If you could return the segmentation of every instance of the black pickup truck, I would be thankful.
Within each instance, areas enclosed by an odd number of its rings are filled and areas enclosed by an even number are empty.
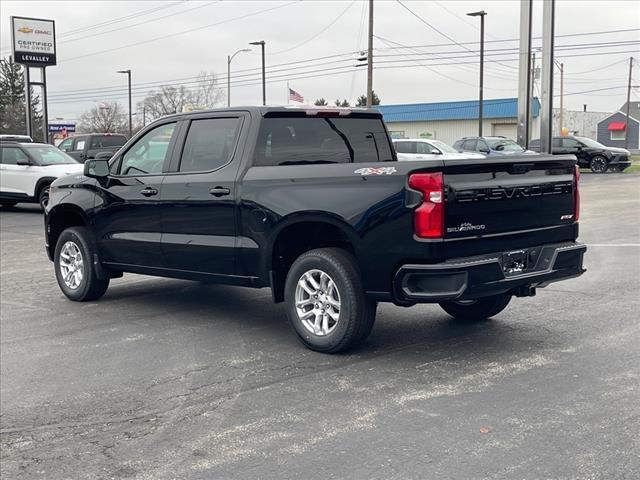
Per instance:
[[[317,351],[338,352],[361,343],[372,329],[378,301],[408,307],[418,303],[438,303],[453,317],[464,320],[487,318],[501,312],[513,297],[534,296],[537,288],[582,274],[585,246],[577,242],[579,206],[578,177],[575,156],[538,156],[398,162],[380,113],[375,110],[271,107],[246,107],[175,115],[153,122],[132,139],[110,160],[96,159],[85,162],[84,176],[70,176],[53,182],[45,218],[46,248],[60,287],[68,298],[78,301],[94,300],[105,294],[110,280],[126,272],[271,289],[275,302],[285,301],[290,323],[304,344]]]

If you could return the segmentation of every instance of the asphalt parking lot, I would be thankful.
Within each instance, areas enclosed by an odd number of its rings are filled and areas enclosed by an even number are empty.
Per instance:
[[[640,174],[583,175],[582,184],[581,240],[589,244],[585,276],[542,289],[534,299],[518,299],[493,320],[473,325],[457,324],[435,305],[406,309],[381,304],[373,333],[363,348],[348,355],[329,356],[313,353],[300,345],[286,323],[282,305],[272,305],[269,290],[252,290],[130,275],[114,281],[102,301],[82,304],[67,301],[59,290],[43,247],[42,214],[35,206],[0,210],[1,478],[162,478],[449,479],[501,478],[632,479],[640,475],[640,295]]]

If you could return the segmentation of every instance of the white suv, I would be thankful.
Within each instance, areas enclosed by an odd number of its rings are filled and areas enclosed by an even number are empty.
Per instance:
[[[401,161],[424,160],[435,160],[460,159],[485,158],[484,155],[475,153],[460,153],[452,147],[441,141],[437,140],[415,139],[393,139],[393,144],[397,153],[397,158]]]
[[[0,144],[0,205],[7,207],[23,202],[30,203],[39,203],[44,208],[48,202],[49,196],[49,185],[57,178],[65,175],[82,174],[85,166],[50,144],[7,142],[3,140]]]

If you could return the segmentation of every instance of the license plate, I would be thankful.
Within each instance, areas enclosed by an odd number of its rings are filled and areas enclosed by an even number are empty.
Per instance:
[[[507,274],[513,274],[518,273],[524,271],[527,267],[528,256],[527,252],[523,250],[509,252],[502,254],[502,265],[503,271]]]

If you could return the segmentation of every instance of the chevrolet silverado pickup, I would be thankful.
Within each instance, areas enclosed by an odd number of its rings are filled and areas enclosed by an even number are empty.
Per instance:
[[[95,158],[84,163],[84,174],[64,177],[52,183],[45,219],[46,249],[62,292],[72,301],[93,301],[105,294],[111,280],[126,272],[259,288],[270,287],[274,302],[283,302],[292,328],[307,348],[328,353],[346,350],[364,341],[373,327],[378,301],[409,307],[419,303],[437,303],[454,318],[468,321],[491,317],[502,311],[513,297],[532,297],[538,288],[583,274],[584,245],[578,243],[579,176],[574,155],[533,155],[478,159],[435,159],[399,163],[381,115],[377,110],[288,107],[246,107],[187,113],[165,117],[145,127],[109,160]]]

